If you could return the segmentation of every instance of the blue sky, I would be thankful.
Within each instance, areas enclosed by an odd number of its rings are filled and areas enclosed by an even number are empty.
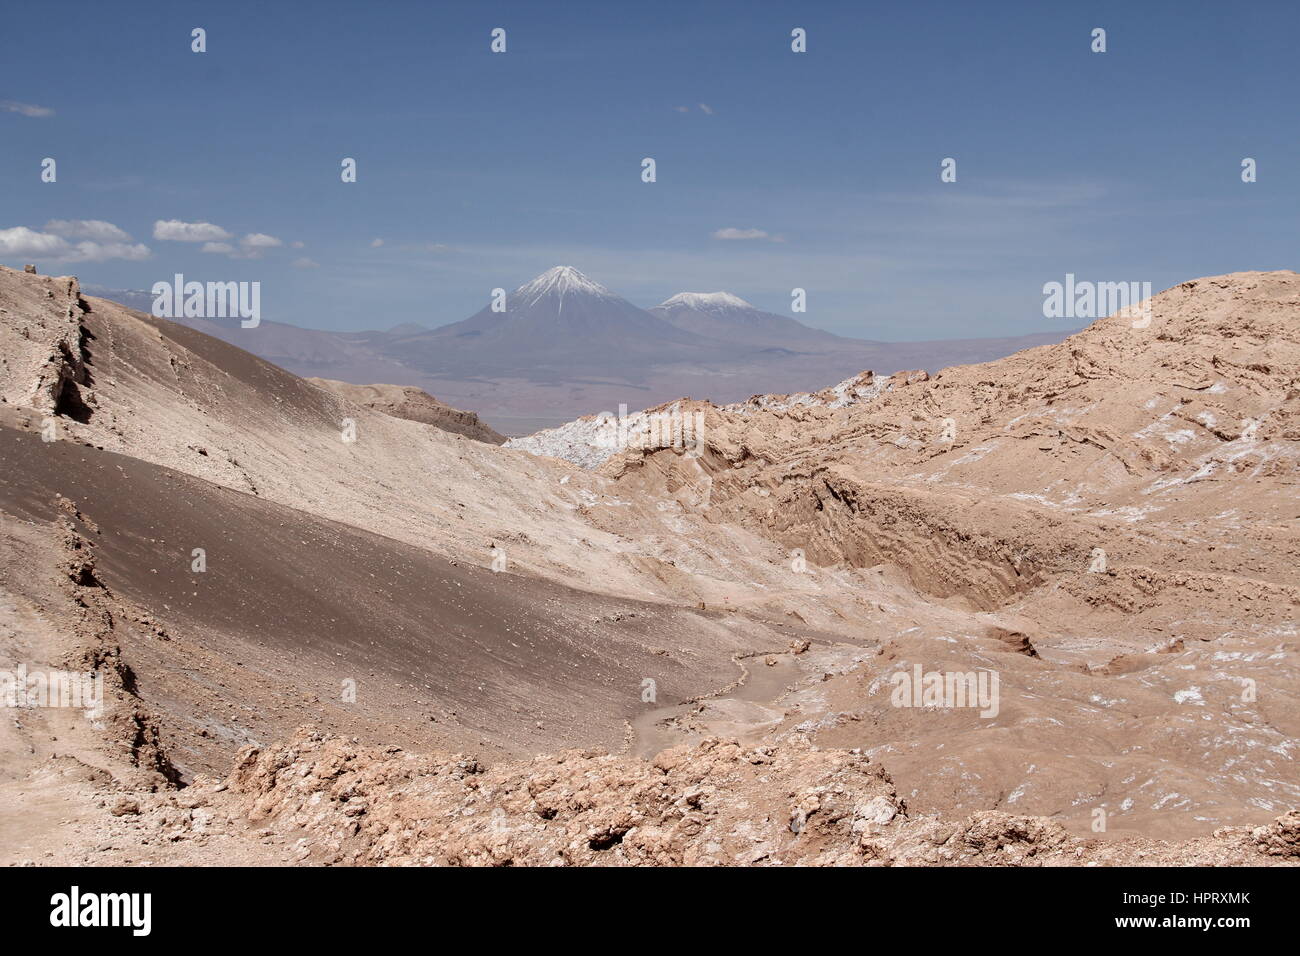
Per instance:
[[[1291,2],[945,3],[614,2],[110,3],[45,1],[0,36],[0,262],[80,275],[84,284],[143,289],[180,271],[190,280],[260,280],[264,318],[321,328],[356,329],[458,321],[483,307],[495,285],[510,289],[554,264],[573,265],[643,307],[681,291],[731,291],[772,312],[790,314],[790,288],[808,289],[806,322],[844,334],[891,340],[1021,334],[1078,324],[1042,318],[1043,283],[1064,278],[1150,282],[1157,290],[1196,276],[1250,269],[1295,269],[1300,258],[1300,122],[1296,122],[1300,5]],[[212,224],[228,236],[213,247],[154,236],[157,220]],[[358,183],[340,182],[341,158],[357,158]],[[507,29],[507,53],[488,52],[492,28]],[[790,52],[791,28],[807,29],[808,53]],[[957,159],[957,183],[939,182],[942,158]],[[207,29],[207,53],[190,52],[191,28]],[[1242,157],[1258,160],[1258,182],[1241,182]],[[58,182],[40,182],[42,158],[57,159]],[[659,181],[641,183],[640,161],[655,157]],[[1107,53],[1090,52],[1092,28],[1107,29]],[[78,221],[113,223],[124,238]],[[728,229],[765,236],[722,239]]]

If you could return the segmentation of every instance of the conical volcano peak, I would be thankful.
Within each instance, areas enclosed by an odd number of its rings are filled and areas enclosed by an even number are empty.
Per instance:
[[[721,291],[709,293],[699,293],[685,292],[676,294],[663,302],[660,307],[665,309],[688,308],[699,311],[714,311],[728,309],[755,309],[750,303],[729,292]]]
[[[614,293],[586,276],[574,267],[568,266],[556,266],[546,271],[518,288],[514,293],[514,297],[519,305],[530,305],[547,295],[587,295],[605,298],[618,298]]]

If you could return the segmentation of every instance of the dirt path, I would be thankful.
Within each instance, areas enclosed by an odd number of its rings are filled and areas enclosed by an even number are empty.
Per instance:
[[[647,710],[631,721],[633,736],[629,751],[634,755],[649,759],[664,749],[710,736],[733,738],[746,745],[754,744],[781,725],[790,712],[781,702],[800,683],[813,674],[845,664],[862,651],[862,646],[849,644],[818,645],[814,652],[807,655],[785,652],[738,655],[733,659],[741,672],[737,681],[723,689],[680,704],[656,707]]]

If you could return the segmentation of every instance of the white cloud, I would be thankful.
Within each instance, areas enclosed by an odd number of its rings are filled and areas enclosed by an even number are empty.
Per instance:
[[[305,244],[301,241],[295,241],[290,244],[291,248],[298,249],[304,248]]]
[[[45,232],[68,238],[115,242],[130,241],[130,235],[112,223],[100,220],[51,220],[42,227]]]
[[[89,240],[71,243],[64,237],[48,232],[38,232],[22,226],[0,230],[0,258],[27,258],[44,261],[77,262],[97,262],[115,259],[138,261],[148,259],[151,255],[149,248],[142,244],[116,241],[102,242]]]
[[[232,236],[221,227],[205,222],[190,223],[177,220],[159,220],[154,223],[153,239],[186,242],[203,242],[228,239]]]
[[[111,259],[120,259],[132,261],[144,261],[152,256],[151,250],[143,244],[137,243],[81,241],[73,245],[74,253],[67,257],[67,261],[103,261]]]
[[[299,269],[313,269],[320,268],[320,264],[311,259],[304,256],[293,261],[292,266]]]
[[[240,241],[240,245],[246,248],[269,248],[278,247],[283,244],[280,239],[269,235],[257,233],[251,233],[244,236]]]
[[[201,252],[226,255],[233,259],[257,259],[261,257],[264,250],[283,246],[283,241],[276,237],[259,233],[249,233],[238,240],[237,244],[226,242],[207,242],[202,246]],[[296,243],[294,247],[300,247],[302,243]]]
[[[37,118],[49,117],[54,115],[54,110],[36,105],[9,100],[0,100],[0,110],[18,113],[25,116]]]
[[[710,106],[704,103],[699,103],[698,105],[699,109],[707,115],[714,115],[714,110]]]
[[[32,258],[52,258],[68,249],[69,245],[63,238],[54,235],[36,232],[26,227],[19,226],[0,231],[0,256],[10,257],[21,256]]]
[[[237,251],[231,254],[231,258],[242,259],[256,259],[261,258],[263,251],[267,249],[283,246],[282,240],[276,237],[259,233],[249,233],[239,240],[239,247]]]
[[[371,241],[370,246],[373,248],[378,248],[384,246],[384,240],[381,238],[376,238]]]
[[[744,240],[765,239],[769,238],[769,234],[763,230],[754,228],[748,229],[740,229],[732,227],[728,227],[717,230],[711,234],[711,238],[725,240]]]

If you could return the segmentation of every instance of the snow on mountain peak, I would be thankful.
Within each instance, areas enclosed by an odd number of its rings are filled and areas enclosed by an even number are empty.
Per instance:
[[[684,307],[699,311],[716,311],[730,309],[754,309],[751,304],[730,292],[721,291],[710,293],[695,293],[685,292],[674,295],[661,304],[660,308],[672,309],[678,307]]]
[[[519,305],[526,306],[531,305],[548,294],[558,294],[562,300],[564,295],[592,295],[604,298],[618,298],[610,290],[587,277],[577,269],[570,266],[556,266],[546,271],[518,288],[512,297]]]

